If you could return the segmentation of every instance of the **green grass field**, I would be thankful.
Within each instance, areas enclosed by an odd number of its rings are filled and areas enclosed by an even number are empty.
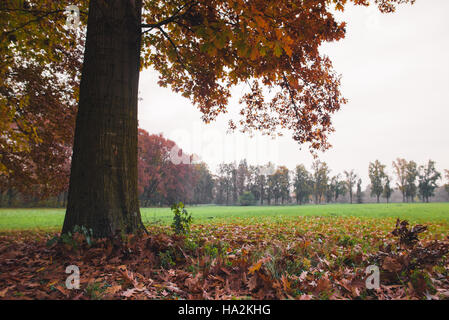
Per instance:
[[[449,224],[449,203],[414,203],[408,204],[396,203],[394,204],[340,204],[296,206],[253,206],[249,207],[231,206],[192,206],[187,208],[194,218],[194,224],[207,224],[217,222],[232,222],[273,220],[293,218],[299,216],[313,216],[375,218],[399,218],[408,220],[413,223],[434,222],[439,221]],[[27,230],[43,230],[56,231],[62,227],[65,211],[61,209],[0,209],[0,231]],[[145,224],[169,224],[173,216],[169,208],[141,208],[142,218]]]

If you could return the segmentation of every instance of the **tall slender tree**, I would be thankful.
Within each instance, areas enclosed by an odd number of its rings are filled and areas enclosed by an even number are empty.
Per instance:
[[[266,199],[266,192],[267,188],[266,184],[267,182],[267,178],[265,174],[264,173],[263,167],[258,167],[258,174],[256,178],[256,188],[258,189],[259,193],[259,197],[260,205],[263,205],[264,203],[264,199]]]
[[[418,170],[418,187],[420,196],[423,202],[429,202],[430,197],[434,196],[434,192],[437,187],[437,180],[441,178],[441,173],[438,172],[435,167],[435,161],[429,160],[426,166],[421,165]]]
[[[416,182],[418,175],[418,167],[415,161],[409,161],[406,166],[406,179],[405,192],[407,201],[412,202],[414,201],[415,197],[417,194],[418,189],[416,183]]]
[[[391,188],[390,181],[390,177],[387,175],[385,175],[385,182],[383,190],[383,194],[388,204],[394,190]]]
[[[358,176],[353,170],[349,171],[344,171],[344,173],[346,177],[346,181],[347,189],[349,193],[350,198],[350,202],[352,205],[353,201],[353,189],[356,183]]]
[[[309,202],[309,198],[312,193],[313,187],[313,182],[311,174],[307,170],[303,164],[296,166],[295,172],[293,180],[293,185],[296,199],[296,203],[301,205]]]
[[[277,172],[279,176],[279,189],[281,201],[282,204],[291,202],[290,201],[290,172],[288,168],[284,166],[280,166],[277,171]]]
[[[362,180],[360,177],[357,183],[357,188],[356,195],[357,203],[359,204],[363,203],[363,199],[362,184]]]
[[[239,164],[237,168],[236,176],[237,182],[237,190],[238,196],[242,195],[245,191],[248,191],[248,187],[249,171],[248,165],[246,159],[243,159]]]
[[[326,162],[318,160],[313,163],[312,167],[313,171],[313,178],[314,186],[313,191],[315,199],[315,203],[318,204],[322,201],[328,186],[329,176],[330,171]]]
[[[267,164],[261,167],[261,173],[264,178],[261,180],[265,182],[265,187],[262,189],[264,193],[264,195],[263,199],[267,199],[267,203],[269,206],[274,195],[274,188],[275,182],[274,180],[275,166],[273,163],[269,162]]]
[[[380,197],[384,189],[383,182],[386,176],[385,173],[385,165],[381,164],[377,159],[374,163],[370,163],[369,166],[369,177],[371,181],[371,194],[372,196],[376,196],[378,204],[380,201]]]
[[[444,186],[445,189],[448,194],[449,194],[449,170],[446,169],[445,171],[445,175],[447,183]]]
[[[393,162],[393,166],[397,179],[397,186],[399,191],[401,191],[403,199],[403,202],[406,202],[406,188],[407,182],[406,180],[407,162],[406,160],[401,158],[397,158],[397,160]]]
[[[257,181],[259,174],[260,174],[258,166],[250,165],[248,168],[248,183],[247,188],[254,196],[256,202],[260,201],[260,189],[258,188]]]

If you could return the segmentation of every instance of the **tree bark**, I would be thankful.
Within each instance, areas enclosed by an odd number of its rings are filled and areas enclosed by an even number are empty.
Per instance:
[[[76,124],[67,209],[62,232],[66,233],[73,230],[76,225],[92,229],[94,237],[112,237],[116,235],[134,233],[143,229],[139,207],[137,187],[137,110],[140,63],[142,0],[91,0],[89,6],[87,37],[80,89],[80,98]]]
[[[13,189],[11,188],[9,188],[7,192],[8,198],[8,207],[11,208],[13,204],[14,194]]]

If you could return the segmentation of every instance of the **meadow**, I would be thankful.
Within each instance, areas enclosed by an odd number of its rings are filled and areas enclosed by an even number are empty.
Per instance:
[[[194,224],[199,224],[244,222],[248,223],[292,218],[305,216],[376,218],[398,218],[407,220],[413,223],[438,222],[449,222],[449,203],[398,203],[382,204],[343,204],[313,205],[263,206],[187,206],[187,210],[192,214]],[[27,230],[41,230],[56,231],[61,228],[63,222],[65,209],[12,209],[2,208],[0,212],[0,231]],[[145,225],[152,225],[157,224],[166,225],[171,223],[173,216],[170,208],[141,208],[141,214]]]

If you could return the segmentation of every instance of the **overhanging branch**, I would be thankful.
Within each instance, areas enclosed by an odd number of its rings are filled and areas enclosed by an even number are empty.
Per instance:
[[[182,17],[189,12],[190,9],[195,5],[196,5],[196,2],[192,1],[190,1],[179,8],[172,16],[161,21],[153,24],[141,24],[141,28],[150,28],[142,33],[146,33],[149,32],[154,29],[159,29],[163,26],[175,21]],[[180,12],[184,10],[187,6],[187,8],[184,13],[180,14]]]

